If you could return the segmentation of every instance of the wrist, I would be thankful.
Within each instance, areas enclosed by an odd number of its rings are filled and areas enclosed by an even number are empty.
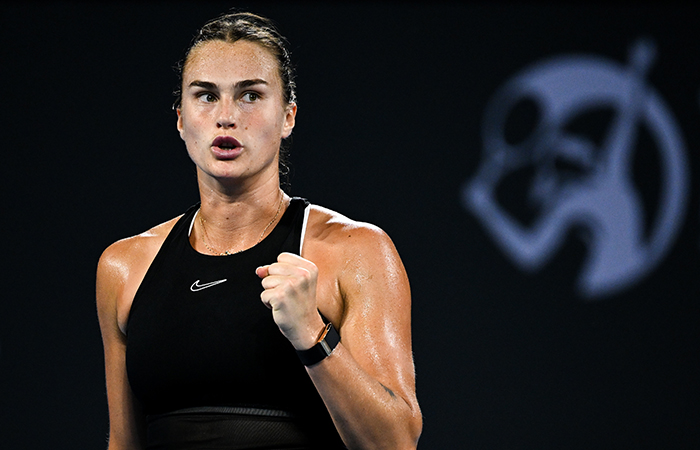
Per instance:
[[[317,344],[327,325],[319,315],[318,320],[313,320],[313,324],[306,327],[303,333],[299,333],[298,337],[290,342],[292,343],[296,351],[302,351],[307,350]]]
[[[317,364],[331,354],[339,342],[341,337],[330,322],[328,322],[321,331],[315,344],[307,350],[297,350],[297,354],[302,363],[306,366],[311,366]]]

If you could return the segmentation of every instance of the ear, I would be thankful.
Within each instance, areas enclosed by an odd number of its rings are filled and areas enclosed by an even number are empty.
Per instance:
[[[177,125],[176,125],[182,139],[184,140],[184,131],[182,115],[181,110],[180,108],[176,108],[177,116]]]
[[[282,139],[286,138],[290,136],[295,125],[295,118],[297,110],[297,106],[296,103],[292,103],[286,106],[285,115],[282,132]]]

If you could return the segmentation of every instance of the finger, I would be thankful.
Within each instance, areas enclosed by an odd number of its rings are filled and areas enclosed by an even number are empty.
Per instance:
[[[263,304],[270,310],[275,311],[285,308],[285,302],[282,297],[280,297],[279,293],[270,290],[266,290],[262,292],[260,297]]]
[[[289,276],[293,274],[295,267],[291,265],[277,262],[267,266],[267,276]]]
[[[264,305],[269,309],[272,311],[273,307],[271,303],[272,298],[267,291],[264,291],[261,295],[261,300]]]
[[[293,264],[285,263],[278,263],[271,264],[268,268],[268,276],[272,276],[289,277],[295,278],[299,277],[302,278],[306,278],[310,275],[310,271],[307,268],[298,266]]]
[[[278,255],[277,261],[280,262],[294,263],[299,261],[303,261],[303,258],[295,254],[287,252],[283,252]]]
[[[309,271],[313,271],[316,267],[315,264],[308,260],[301,257],[301,256],[291,253],[285,252],[278,255],[277,262],[284,264],[289,264],[293,266],[303,268]]]
[[[267,277],[269,274],[269,265],[267,266],[261,266],[257,268],[255,272],[258,277],[263,278]]]
[[[268,276],[263,278],[261,282],[263,289],[270,290],[274,289],[278,287],[284,283],[286,279],[285,277]]]

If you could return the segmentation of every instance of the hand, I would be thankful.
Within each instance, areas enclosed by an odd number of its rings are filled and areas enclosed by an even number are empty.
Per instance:
[[[257,268],[256,273],[262,280],[263,292],[260,297],[264,304],[272,310],[273,319],[283,334],[297,350],[305,350],[312,347],[324,326],[323,321],[317,309],[316,298],[316,286],[318,275],[318,269],[312,262],[291,253],[281,253],[275,263]]]

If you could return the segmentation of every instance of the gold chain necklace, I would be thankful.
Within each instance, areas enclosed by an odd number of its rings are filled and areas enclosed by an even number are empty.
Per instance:
[[[228,250],[221,252],[214,249],[208,244],[204,238],[209,239],[205,226],[206,219],[204,219],[200,209],[199,217],[203,232],[202,242],[209,251],[213,254],[219,256],[227,256],[242,252],[244,249],[232,252]],[[269,228],[276,220],[281,210],[283,196],[284,195],[280,194],[280,198],[276,214],[263,230],[258,240],[255,245],[259,244],[262,240],[266,232]]]

